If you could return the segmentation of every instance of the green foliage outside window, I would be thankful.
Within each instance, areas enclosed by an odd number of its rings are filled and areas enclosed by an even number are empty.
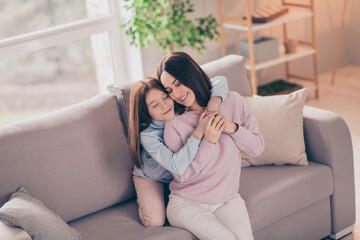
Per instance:
[[[219,34],[217,30],[218,24],[214,16],[211,14],[206,17],[190,20],[186,14],[194,12],[194,5],[188,0],[124,0],[126,3],[125,8],[134,15],[121,26],[130,40],[130,44],[135,46],[146,47],[153,41],[157,43],[159,47],[165,51],[176,51],[181,50],[184,46],[189,46],[193,49],[197,50],[200,55],[205,48],[205,39],[217,40]]]

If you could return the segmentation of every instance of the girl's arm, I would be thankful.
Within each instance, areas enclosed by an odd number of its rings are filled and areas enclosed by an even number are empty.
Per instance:
[[[253,157],[260,156],[264,149],[264,140],[262,135],[259,130],[258,123],[255,117],[245,102],[239,94],[236,94],[235,104],[234,109],[236,109],[233,115],[234,116],[233,121],[228,125],[238,125],[232,129],[236,132],[230,134],[239,150]]]
[[[179,175],[183,175],[194,158],[198,150],[200,142],[204,134],[204,130],[206,123],[207,116],[205,117],[206,112],[204,112],[199,119],[198,125],[193,132],[193,134],[187,139],[185,144],[178,151],[174,152],[170,149],[164,144],[164,140],[156,135],[152,135],[151,132],[144,132],[140,134],[141,144],[148,154],[163,167],[173,173]]]
[[[183,175],[178,176],[178,180],[184,183],[196,177],[207,164],[217,150],[216,144],[210,142],[204,138],[203,138],[199,146],[199,150],[191,163]],[[164,139],[168,147],[173,151],[177,151],[182,148],[184,144],[180,133],[178,128],[174,122],[168,123],[166,125],[166,129],[164,133]]]
[[[229,91],[227,82],[227,78],[223,76],[217,76],[211,79],[210,79],[212,86],[211,92],[211,96],[207,106],[207,110],[211,112],[217,112],[218,110],[219,104],[226,98]]]
[[[222,102],[223,101],[224,101],[228,94],[229,90],[227,80],[227,78],[223,76],[217,76],[215,77],[210,79],[212,87],[211,92],[210,90],[211,96],[212,97],[220,97]]]

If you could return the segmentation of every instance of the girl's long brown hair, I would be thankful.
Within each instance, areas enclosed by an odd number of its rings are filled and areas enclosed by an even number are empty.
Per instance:
[[[155,78],[148,77],[134,84],[131,90],[130,95],[129,127],[130,151],[132,160],[135,166],[139,168],[143,167],[142,152],[142,148],[140,140],[140,133],[147,128],[148,128],[152,120],[147,108],[146,101],[146,95],[150,90],[155,88],[165,92],[165,91],[160,82],[160,81]]]
[[[171,52],[162,59],[159,64],[157,70],[157,76],[159,80],[163,72],[165,71],[174,77],[183,84],[192,90],[194,93],[198,104],[203,107],[206,107],[208,102],[210,98],[211,83],[209,78],[199,65],[185,52]],[[176,113],[181,114],[185,111],[185,107],[179,104],[174,101]]]

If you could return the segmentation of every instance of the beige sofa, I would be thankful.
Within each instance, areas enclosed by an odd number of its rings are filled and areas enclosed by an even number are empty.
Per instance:
[[[113,86],[109,87],[111,94],[101,95],[55,112],[34,119],[16,123],[0,128],[0,206],[4,204],[18,187],[23,186],[80,233],[85,240],[175,239],[196,239],[192,234],[184,230],[168,226],[146,228],[141,225],[137,212],[136,196],[131,179],[132,166],[129,155],[126,135],[130,83],[119,87]],[[308,166],[262,166],[243,168],[241,175],[240,192],[247,204],[255,239],[263,240],[319,240],[329,235],[338,238],[351,232],[355,221],[355,204],[353,159],[351,139],[347,126],[343,119],[334,113],[318,109],[305,107],[304,112],[304,132],[307,156],[310,162]],[[230,88],[245,96],[252,96],[242,57],[231,55],[202,66],[210,76],[223,75],[228,78]]]

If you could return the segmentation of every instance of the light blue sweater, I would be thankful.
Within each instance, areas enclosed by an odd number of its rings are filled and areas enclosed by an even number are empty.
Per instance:
[[[143,147],[142,158],[144,165],[141,169],[135,168],[136,173],[139,177],[150,178],[167,183],[171,182],[173,178],[172,174],[183,175],[186,170],[194,158],[199,148],[200,140],[197,139],[192,135],[188,138],[186,143],[178,152],[174,153],[164,144],[163,137],[165,122],[163,121],[157,121],[153,120],[148,128],[140,133],[140,139],[142,147]],[[222,76],[218,76],[211,79],[212,88],[211,93],[212,97],[216,96],[221,97],[223,101],[229,92],[228,88],[227,79]]]

